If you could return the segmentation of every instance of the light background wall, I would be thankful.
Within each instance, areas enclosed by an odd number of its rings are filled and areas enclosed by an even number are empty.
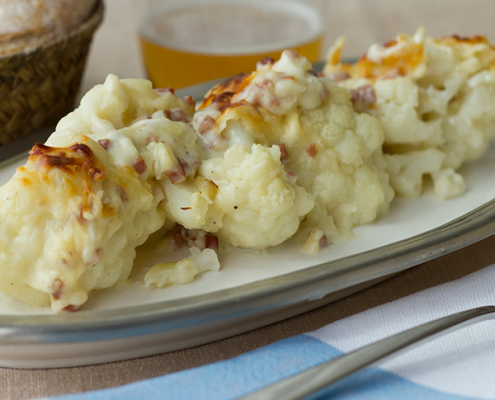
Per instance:
[[[495,1],[490,0],[305,0],[321,9],[325,27],[325,50],[340,35],[346,35],[347,41],[343,56],[347,58],[355,58],[362,54],[373,42],[384,43],[400,32],[413,33],[418,27],[423,26],[429,35],[437,37],[453,34],[464,36],[478,34],[485,35],[495,43]],[[150,8],[158,4],[178,4],[182,0],[105,0],[106,8],[105,20],[94,38],[82,89],[82,94],[96,84],[102,82],[108,73],[114,73],[122,78],[144,78],[146,74],[141,57],[138,39],[139,24]]]

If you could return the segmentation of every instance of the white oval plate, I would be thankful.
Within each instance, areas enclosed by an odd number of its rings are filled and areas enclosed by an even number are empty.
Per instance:
[[[371,285],[405,269],[468,245],[492,234],[495,228],[495,185],[490,185],[495,167],[495,145],[491,144],[483,159],[466,165],[461,171],[468,185],[467,192],[461,197],[445,201],[436,199],[429,189],[418,199],[395,198],[389,213],[372,224],[355,228],[356,239],[344,243],[331,245],[316,256],[306,256],[299,251],[299,242],[295,239],[261,254],[237,250],[221,254],[221,272],[206,272],[191,284],[161,289],[145,286],[140,279],[139,266],[151,265],[164,255],[151,251],[141,250],[136,260],[137,270],[134,284],[117,290],[110,289],[93,292],[89,301],[76,313],[56,315],[49,309],[31,309],[5,295],[0,296],[0,366],[26,368],[49,368],[99,363],[149,355],[197,345],[247,331],[312,309]],[[16,167],[26,162],[24,157],[0,168],[0,184],[8,181]],[[198,90],[204,94],[204,86],[200,85]]]

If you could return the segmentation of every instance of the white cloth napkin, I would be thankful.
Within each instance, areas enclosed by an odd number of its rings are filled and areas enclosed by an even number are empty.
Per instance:
[[[441,285],[377,307],[333,323],[311,333],[295,336],[228,360],[116,388],[80,394],[57,397],[57,399],[88,400],[135,399],[234,399],[322,362],[411,327],[460,311],[485,305],[495,305],[495,264],[459,280]],[[333,391],[321,398],[344,399],[436,399],[448,400],[472,398],[495,398],[495,321],[485,321],[438,338],[371,369],[359,373],[334,387]]]
[[[338,321],[308,334],[340,350],[344,353],[423,323],[457,312],[486,305],[495,305],[495,264],[456,281],[444,284],[380,306]],[[484,321],[440,337],[381,364],[379,369],[404,379],[414,385],[435,390],[443,394],[451,394],[481,398],[495,398],[495,321]]]

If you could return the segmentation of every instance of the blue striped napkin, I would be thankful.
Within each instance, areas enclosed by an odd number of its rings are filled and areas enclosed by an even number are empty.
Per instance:
[[[58,400],[95,400],[206,399],[217,400],[234,399],[322,362],[372,342],[422,323],[456,312],[476,307],[495,304],[495,264],[457,281],[438,286],[366,311],[328,325],[316,331],[280,341],[232,359],[116,388],[78,394],[54,397]],[[335,386],[331,392],[323,398],[340,399],[426,399],[445,400],[483,398],[495,398],[495,321],[485,321],[441,337],[370,369],[357,374],[353,378]]]

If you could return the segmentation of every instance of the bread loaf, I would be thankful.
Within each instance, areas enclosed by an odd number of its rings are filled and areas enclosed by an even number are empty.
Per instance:
[[[0,0],[0,56],[21,51],[28,51],[45,43],[65,34],[83,22],[89,15],[96,1],[92,0]]]

